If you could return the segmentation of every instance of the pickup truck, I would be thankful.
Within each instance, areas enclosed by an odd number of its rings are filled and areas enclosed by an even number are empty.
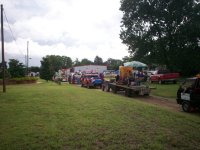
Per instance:
[[[82,76],[81,79],[81,87],[87,87],[88,88],[93,87],[97,87],[97,86],[101,87],[103,82],[102,79],[97,75],[99,74],[86,74]]]
[[[158,82],[160,84],[167,82],[173,82],[175,84],[177,83],[177,79],[181,76],[180,75],[179,73],[171,73],[167,70],[158,70],[156,71],[155,71],[153,75],[150,76],[149,80],[151,83],[154,82]]]

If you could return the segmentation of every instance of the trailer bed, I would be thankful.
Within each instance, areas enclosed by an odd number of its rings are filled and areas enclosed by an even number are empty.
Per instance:
[[[150,93],[150,88],[146,85],[130,86],[125,85],[121,84],[113,83],[108,83],[106,84],[105,84],[102,90],[104,91],[104,90],[108,92],[110,91],[110,88],[114,94],[115,93],[116,93],[120,91],[124,91],[126,96],[130,96],[129,97],[133,95],[149,95]]]

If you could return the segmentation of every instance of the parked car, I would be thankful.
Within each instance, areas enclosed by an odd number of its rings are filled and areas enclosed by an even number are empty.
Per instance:
[[[147,72],[147,76],[150,77],[150,76],[155,74],[157,72],[155,71],[145,71]]]
[[[180,76],[180,74],[178,73],[170,73],[170,71],[166,70],[159,70],[155,71],[153,75],[151,75],[149,80],[151,83],[154,82],[158,82],[160,84],[167,82],[174,82],[172,83],[176,84],[178,79]]]
[[[195,77],[193,78],[189,78],[184,81],[179,88],[177,92],[177,103],[181,105],[182,105],[182,107],[183,111],[188,112],[189,112],[197,108],[200,108],[200,77]]]
[[[81,86],[84,87],[90,88],[91,87],[99,87],[97,86],[101,87],[103,82],[102,79],[97,75],[99,74],[84,74],[86,75],[82,75],[81,80]]]

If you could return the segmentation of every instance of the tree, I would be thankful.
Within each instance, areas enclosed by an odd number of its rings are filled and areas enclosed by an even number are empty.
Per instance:
[[[105,62],[106,66],[107,64],[108,70],[118,70],[119,69],[119,65],[120,67],[123,63],[121,60],[117,59],[107,58],[109,59]]]
[[[31,66],[29,69],[30,72],[40,72],[40,67],[35,66]]]
[[[61,56],[62,68],[65,69],[63,68],[68,68],[72,67],[72,59],[69,57],[65,56]],[[59,59],[59,58],[58,57],[58,59]]]
[[[9,69],[8,70],[11,76],[11,78],[25,77],[25,72],[26,70],[24,65],[22,64],[24,63],[20,63],[18,60],[14,59],[9,59],[8,65],[9,63]]]
[[[50,63],[48,59],[48,55],[47,57],[43,57],[41,63],[40,73],[40,77],[41,79],[45,79],[47,81],[51,80],[53,76],[55,73],[55,71],[50,68]]]
[[[40,75],[41,78],[46,80],[48,80],[46,81],[51,80],[55,73],[56,72],[60,69],[68,68],[72,67],[72,61],[70,57],[55,55],[47,55],[47,56],[42,58],[41,64]]]
[[[92,63],[93,62],[85,58],[83,59],[82,59],[80,64],[83,65],[91,65]]]
[[[148,64],[151,63],[165,65],[171,70],[178,70],[186,74],[191,74],[195,72],[200,70],[200,65],[198,61],[200,60],[200,44],[199,46],[200,38],[200,3],[195,0],[121,0],[121,5],[120,9],[123,13],[122,23],[120,37],[122,39],[123,43],[127,45],[131,56],[136,60],[138,60]]]
[[[124,63],[127,62],[131,61],[133,59],[130,57],[126,56],[122,58],[122,60]]]
[[[7,62],[5,62],[5,77],[8,78],[10,77],[10,75],[7,68],[9,68],[7,66]],[[3,63],[0,63],[0,79],[3,78]]]
[[[97,65],[103,65],[103,59],[101,57],[97,56],[96,56],[94,60],[94,64]]]
[[[73,66],[77,66],[81,65],[81,63],[78,59],[77,57],[76,59],[73,63]]]

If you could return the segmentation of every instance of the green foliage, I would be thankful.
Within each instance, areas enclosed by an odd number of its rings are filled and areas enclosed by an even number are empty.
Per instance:
[[[7,66],[7,62],[5,62],[5,78],[10,78],[10,73],[8,71]],[[0,79],[3,78],[3,66],[1,62],[0,65]]]
[[[126,56],[122,58],[123,63],[132,61],[131,57]]]
[[[41,67],[33,66],[29,68],[29,71],[32,72],[40,72],[40,68]]]
[[[52,82],[39,83],[41,84],[9,86],[7,88],[7,93],[0,93],[0,98],[1,102],[0,109],[0,149],[147,149],[151,150],[164,149],[177,150],[194,149],[198,149],[200,145],[199,141],[200,137],[200,119],[199,115],[183,113],[184,112],[174,112],[167,109],[145,103],[135,99],[117,95],[93,89],[87,89],[69,85],[69,84],[58,85]]]
[[[101,57],[97,56],[96,56],[94,60],[94,64],[97,65],[103,65],[103,59]]]
[[[174,103],[176,100],[177,95],[177,91],[180,85],[178,84],[170,84],[172,83],[167,84],[163,84],[161,85],[156,83],[154,84],[150,84],[149,86],[154,88],[156,88],[151,90],[151,95],[160,96],[160,97],[173,98]]]
[[[54,55],[47,55],[47,56],[42,58],[40,72],[40,76],[41,78],[47,80],[45,81],[51,80],[53,76],[59,69],[68,68],[72,67],[72,61],[70,57]]]
[[[189,75],[194,74],[200,71],[200,66],[199,62],[200,58],[200,44],[199,46],[200,38],[200,3],[196,2],[193,0],[127,0],[121,0],[121,10],[124,14],[122,19],[122,23],[120,37],[122,39],[123,43],[127,45],[130,53],[133,59],[141,61],[148,64],[153,64],[166,65],[170,70],[174,71],[174,70],[182,72],[185,75]]]
[[[105,63],[107,66],[108,70],[118,70],[119,69],[119,65],[120,66],[123,64],[121,60],[117,59],[108,58],[108,59]]]
[[[80,66],[81,64],[81,63],[78,59],[77,57],[76,59],[73,63],[73,66]]]
[[[80,65],[89,65],[93,64],[93,62],[85,58],[81,60]]]
[[[15,59],[9,59],[8,65],[9,63],[9,69],[8,70],[10,74],[11,78],[25,77],[25,73],[26,69],[25,71],[25,66],[17,60]]]
[[[37,81],[39,79],[35,77],[23,77],[21,78],[12,78],[12,80],[21,81],[30,81],[28,80],[33,81]]]

